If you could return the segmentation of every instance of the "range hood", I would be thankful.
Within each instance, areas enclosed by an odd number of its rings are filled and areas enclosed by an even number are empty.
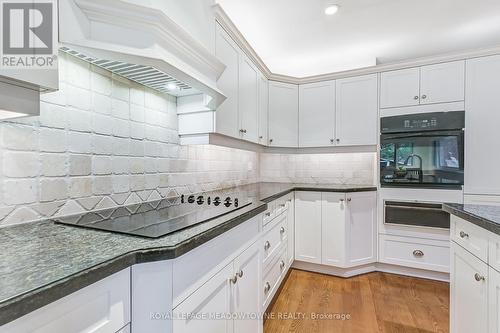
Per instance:
[[[161,10],[131,3],[124,0],[67,0],[59,2],[60,33],[60,50],[155,90],[175,96],[185,96],[198,95],[203,96],[207,109],[214,110],[225,100],[225,96],[217,89],[216,82],[226,66],[201,44],[173,21]]]

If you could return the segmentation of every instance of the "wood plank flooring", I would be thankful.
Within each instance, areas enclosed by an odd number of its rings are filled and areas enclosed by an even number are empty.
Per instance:
[[[397,333],[449,332],[449,287],[448,283],[377,272],[346,279],[292,269],[274,305],[268,311],[268,316],[264,328],[264,333],[298,332],[311,333],[369,333],[374,332]],[[318,315],[324,316],[318,319]]]

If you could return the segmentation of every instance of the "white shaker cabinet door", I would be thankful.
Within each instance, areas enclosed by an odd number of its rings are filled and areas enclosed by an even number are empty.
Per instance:
[[[236,279],[236,283],[232,283],[232,313],[236,314],[234,322],[234,332],[243,333],[258,333],[262,332],[263,324],[261,319],[253,316],[259,313],[261,306],[260,294],[262,279],[261,275],[260,252],[259,242],[256,242],[249,248],[236,258],[234,265]]]
[[[342,267],[344,264],[344,259],[346,255],[345,221],[346,217],[346,202],[344,193],[322,192],[322,199],[321,213],[322,225],[321,239],[322,249],[322,255],[321,264]]]
[[[230,313],[231,293],[230,279],[233,275],[233,262],[231,262],[180,304],[173,310],[173,332],[178,333],[197,333],[201,332],[208,333],[228,333],[233,332],[233,321],[229,318],[218,318],[214,317],[207,319],[207,316],[213,314],[225,314]]]
[[[272,81],[269,81],[269,146],[280,147],[298,147],[298,86],[293,84],[289,84]]]
[[[419,105],[419,80],[420,72],[419,68],[411,68],[409,69],[398,70],[381,73],[380,80],[380,107],[385,108],[409,106]]]
[[[369,75],[337,80],[336,85],[336,140],[336,144],[341,146],[358,145],[376,145],[378,140],[378,108],[377,104],[378,100],[378,91],[377,74]]]
[[[426,66],[421,67],[420,80],[420,104],[427,104],[451,102],[460,101],[464,101],[465,77],[465,61],[456,61],[454,62],[450,62]]]
[[[295,243],[295,211],[294,196],[293,192],[284,204],[287,205],[287,215],[288,233],[287,242],[288,240],[287,249],[287,257],[288,263],[286,265],[291,266],[294,260],[295,256],[295,249],[294,251]]]
[[[299,147],[315,147],[332,146],[335,142],[334,138],[335,124],[335,81],[327,81],[323,82],[300,85],[299,88]]]
[[[259,95],[259,74],[257,70],[249,59],[243,56],[240,56],[239,79],[239,92],[238,96],[239,106],[240,127],[239,129],[241,138],[248,141],[256,143],[258,142],[258,137],[259,127],[258,123],[259,101],[258,99]]]
[[[269,91],[269,87],[268,80],[262,75],[260,75],[259,80],[259,138],[258,143],[267,146],[268,144],[268,113]]]
[[[456,333],[487,332],[488,322],[488,265],[455,243],[451,242],[450,300],[450,301],[450,332]]]
[[[319,264],[321,264],[321,236],[322,232],[321,219],[321,192],[312,192],[300,191],[295,193],[295,259],[301,261]]]
[[[500,333],[500,273],[493,268],[489,267],[488,277],[489,279],[488,286],[489,290],[488,294],[489,302],[489,324],[488,322],[489,329],[489,333]]]
[[[236,44],[221,26],[216,24],[216,55],[218,59],[226,65],[226,69],[222,74],[217,82],[217,86],[227,98],[216,110],[216,132],[233,137],[239,137],[238,101],[239,79],[239,50]]]

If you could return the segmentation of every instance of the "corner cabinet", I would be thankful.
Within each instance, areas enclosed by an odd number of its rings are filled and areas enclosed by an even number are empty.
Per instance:
[[[347,268],[376,262],[376,192],[361,192],[347,193],[298,191],[296,195],[295,246],[295,259],[309,263],[327,265],[342,268]]]
[[[269,81],[269,134],[268,145],[275,147],[298,147],[298,86],[294,84],[290,84],[273,81]]]

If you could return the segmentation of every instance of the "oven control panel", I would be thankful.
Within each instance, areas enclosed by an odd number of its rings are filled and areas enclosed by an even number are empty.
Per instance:
[[[417,131],[450,130],[463,129],[465,125],[465,111],[454,111],[452,112],[441,112],[427,113],[403,115],[385,117],[381,118],[381,133],[392,133]]]

